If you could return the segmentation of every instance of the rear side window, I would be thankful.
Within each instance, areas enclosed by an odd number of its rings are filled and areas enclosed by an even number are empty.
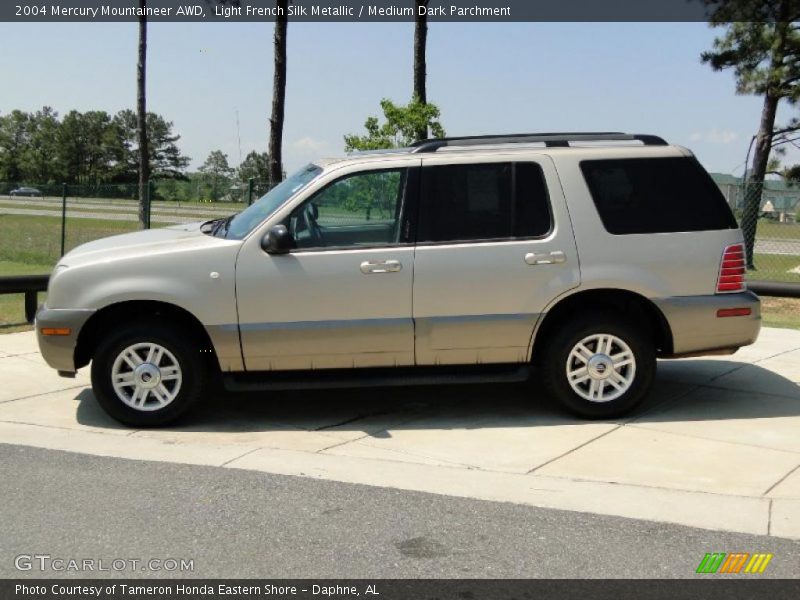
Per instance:
[[[547,190],[541,166],[534,163],[488,163],[450,165],[423,167],[418,242],[445,242],[540,237],[551,231],[551,219]]]
[[[710,177],[695,159],[686,157],[648,159],[593,160],[581,162],[581,168],[601,219],[607,231],[613,234],[635,234],[735,229],[737,224],[723,196]]]

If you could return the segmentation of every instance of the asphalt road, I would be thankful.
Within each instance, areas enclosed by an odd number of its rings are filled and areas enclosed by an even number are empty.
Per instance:
[[[30,572],[15,570],[15,556],[48,555],[52,558],[103,561],[107,568],[114,559],[192,559],[194,571],[179,573],[182,577],[347,578],[534,578],[587,578],[690,578],[706,552],[770,552],[775,555],[764,576],[800,578],[800,542],[750,535],[725,533],[633,520],[491,502],[227,469],[114,459],[0,444],[0,578],[15,577],[114,576],[114,572],[69,573],[58,571],[39,572],[36,559]],[[139,570],[119,572],[119,576],[170,576],[165,573]]]

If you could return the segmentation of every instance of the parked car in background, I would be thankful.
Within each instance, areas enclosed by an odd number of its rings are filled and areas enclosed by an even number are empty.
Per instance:
[[[42,197],[43,195],[41,191],[35,188],[29,187],[19,187],[10,191],[10,196],[15,197]]]
[[[433,139],[408,148],[316,161],[297,172],[238,215],[213,221],[131,233],[86,243],[64,256],[55,268],[36,325],[40,349],[47,363],[67,377],[90,362],[94,394],[102,407],[119,421],[139,428],[172,422],[219,380],[230,390],[269,390],[282,388],[530,380],[532,398],[545,389],[569,411],[587,418],[614,418],[634,408],[652,387],[657,358],[729,353],[754,342],[760,330],[760,300],[745,287],[743,235],[719,189],[690,151],[651,135],[577,133]]]

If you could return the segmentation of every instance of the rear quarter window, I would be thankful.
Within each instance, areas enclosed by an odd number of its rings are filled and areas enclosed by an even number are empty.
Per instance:
[[[737,224],[721,192],[703,168],[694,158],[684,157],[594,160],[582,161],[580,166],[601,220],[608,233],[619,235],[735,229]]]

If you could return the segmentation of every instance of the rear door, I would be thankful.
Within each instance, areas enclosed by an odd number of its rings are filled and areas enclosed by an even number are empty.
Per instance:
[[[415,323],[415,356],[417,365],[527,362],[533,327],[550,300],[579,284],[579,268],[576,247],[562,191],[554,165],[549,157],[518,158],[498,157],[476,163],[474,158],[434,156],[423,159],[413,294],[413,311]]]

